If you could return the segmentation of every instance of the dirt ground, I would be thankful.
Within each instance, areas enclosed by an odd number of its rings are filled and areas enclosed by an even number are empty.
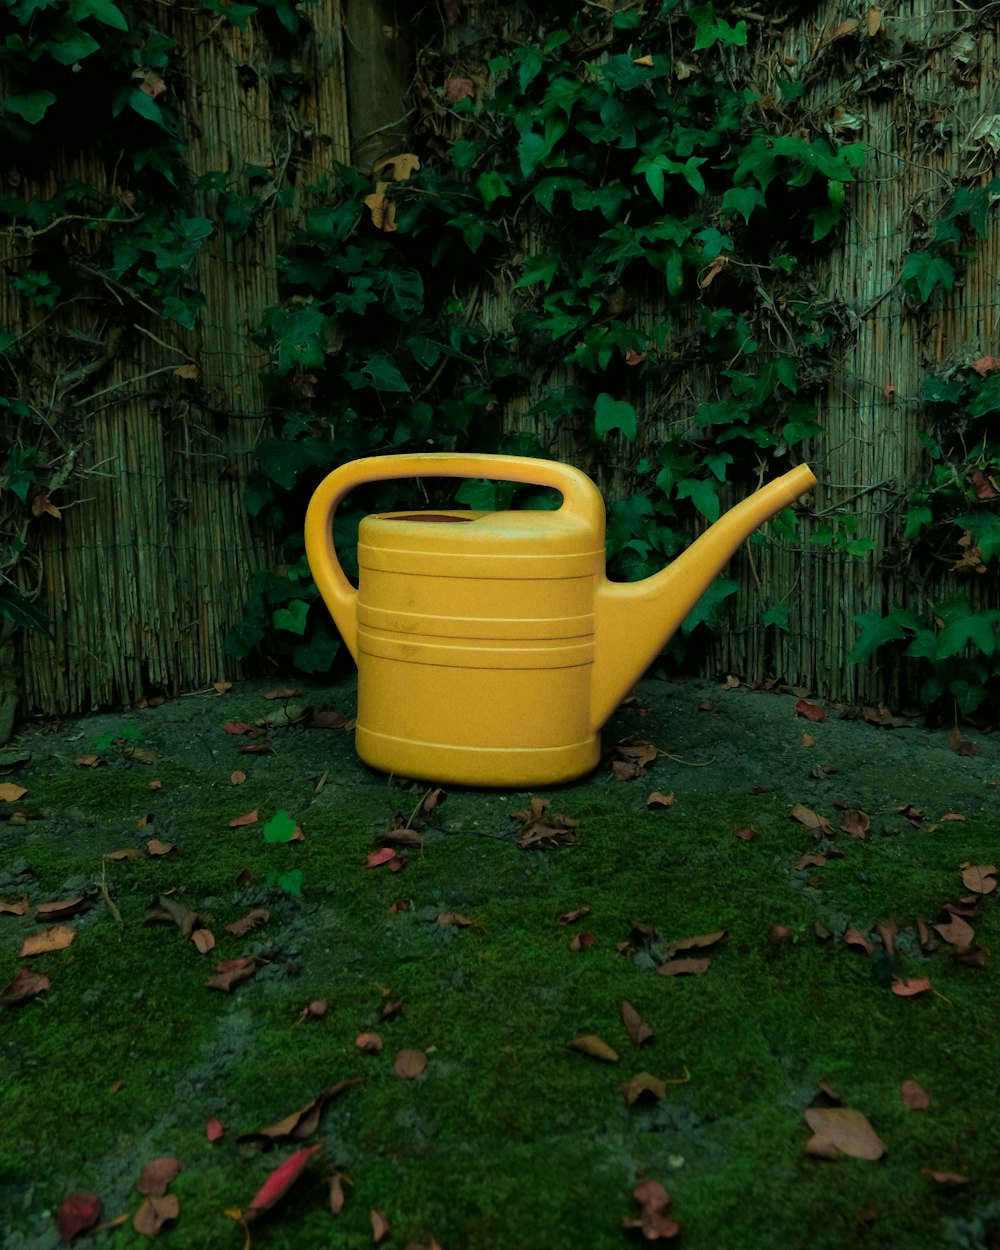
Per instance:
[[[310,728],[314,713],[324,709],[352,716],[357,687],[304,682],[275,699],[273,683],[244,682],[221,694],[213,689],[169,700],[158,706],[22,726],[0,757],[0,780],[25,789],[25,795],[0,802],[0,899],[55,897],[90,892],[99,902],[95,870],[59,877],[60,865],[157,840],[193,850],[206,837],[204,811],[288,808],[310,836],[310,822],[335,821],[346,811],[367,837],[390,824],[395,813],[413,814],[430,787],[376,774],[355,758],[350,728]],[[573,785],[528,792],[453,789],[427,822],[428,844],[474,830],[514,848],[510,815],[538,792],[564,811],[615,809],[624,818],[645,819],[651,791],[672,796],[658,836],[668,842],[673,818],[719,824],[752,826],[763,806],[770,812],[802,806],[837,824],[843,810],[861,810],[871,818],[870,838],[890,839],[957,825],[956,818],[996,826],[1000,813],[1000,737],[961,725],[959,734],[924,727],[918,719],[825,706],[786,689],[754,690],[738,684],[646,679],[614,716],[603,734],[606,751],[619,742],[650,742],[661,750],[644,775],[621,782],[607,765]],[[235,995],[219,1040],[182,1074],[173,1073],[171,1093],[139,1134],[103,1143],[88,1184],[102,1189],[108,1215],[127,1205],[136,1166],[182,1128],[191,1105],[201,1110],[207,1087],[226,1080],[252,1050],[254,1025]],[[12,1142],[0,1124],[0,1231],[2,1250],[48,1250],[55,1245],[51,1207],[81,1168],[28,1185],[17,1165],[19,1148],[35,1159],[45,1157],[45,1142]],[[51,993],[15,1009],[19,1036],[0,1012],[0,1048],[9,1081],[28,1077],[32,1010],[41,1027]],[[306,928],[338,898],[336,884],[309,882],[301,908],[273,940],[286,958],[305,963]],[[23,964],[15,956],[32,919],[0,915],[1,983]],[[449,895],[427,897],[427,908],[473,906],[475,890],[468,886]],[[224,912],[232,900],[222,889],[196,898],[199,913]],[[100,1019],[101,1003],[112,995],[97,984],[82,997]],[[532,888],[545,886],[544,857],[529,857]],[[262,993],[284,993],[274,967],[260,976]],[[267,900],[263,884],[240,894],[243,908]],[[411,958],[404,938],[386,936],[396,955]],[[442,1245],[480,1245],[476,1240],[458,1241],[437,1233]],[[84,935],[99,913],[95,910],[78,922]],[[132,1246],[120,1229],[107,1244]],[[185,874],[173,872],[183,891]],[[242,749],[266,742],[261,752]]]

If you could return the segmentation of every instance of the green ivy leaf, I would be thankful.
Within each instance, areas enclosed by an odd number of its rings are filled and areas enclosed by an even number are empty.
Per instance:
[[[387,392],[408,393],[411,388],[396,366],[385,355],[377,354],[372,356],[364,366],[362,371],[369,379],[374,389]]]
[[[510,197],[511,191],[505,179],[495,171],[489,171],[481,174],[474,184],[475,189],[479,192],[484,207],[488,212],[496,200],[503,197]]]
[[[711,522],[718,520],[721,508],[718,496],[716,483],[709,479],[688,478],[680,482],[677,487],[677,499],[690,498],[699,512]]]
[[[5,581],[0,584],[0,616],[16,625],[49,637],[53,636],[48,618],[11,583]]]
[[[858,663],[865,659],[886,642],[902,639],[906,636],[906,626],[910,623],[894,608],[888,615],[884,617],[875,611],[869,611],[852,617],[853,622],[859,627],[860,635],[847,658],[850,663]]]
[[[128,31],[128,24],[122,12],[109,0],[69,0],[69,9],[72,16],[78,21],[91,16],[101,23],[121,31]]]
[[[525,287],[538,282],[543,282],[548,285],[560,267],[560,257],[553,254],[544,254],[528,258],[525,263],[524,271],[515,284],[515,288]]]
[[[712,629],[717,625],[722,614],[722,607],[726,599],[736,593],[740,588],[740,583],[732,578],[721,576],[714,580],[682,623],[681,630],[684,637],[689,637],[699,625],[704,624]]]
[[[275,609],[272,618],[274,627],[296,634],[301,635],[305,634],[309,604],[299,599],[293,599],[286,606]]]
[[[334,637],[326,627],[319,623],[310,639],[292,650],[291,657],[296,668],[306,673],[328,672],[341,646],[340,640]]]
[[[4,107],[6,111],[21,117],[30,124],[34,125],[41,121],[49,107],[56,102],[57,98],[55,94],[47,90],[37,90],[28,94],[7,96],[4,100]]]
[[[630,441],[634,441],[637,431],[637,414],[634,406],[626,401],[617,401],[607,392],[599,394],[594,404],[596,433],[603,438],[616,428]]]
[[[955,278],[955,267],[948,261],[927,251],[922,251],[908,254],[902,274],[902,282],[912,291],[919,292],[920,302],[926,302],[939,284],[947,293],[952,290]]]
[[[992,656],[997,650],[996,624],[1000,617],[1000,611],[982,611],[958,618],[945,625],[938,635],[937,646],[937,657],[942,660],[957,654],[968,646],[973,645],[986,656]]]
[[[294,838],[297,826],[295,822],[285,809],[279,809],[270,820],[266,821],[263,827],[264,840],[271,843],[288,843]]]
[[[384,295],[384,306],[391,316],[402,321],[407,321],[421,315],[424,305],[424,285],[422,275],[416,269],[391,269],[386,272]]]
[[[101,44],[88,33],[78,28],[74,29],[64,37],[49,40],[43,45],[53,59],[63,65],[72,65],[99,50]]]
[[[792,606],[786,602],[781,602],[766,610],[762,615],[762,621],[765,626],[774,626],[782,631],[789,632],[789,617]]]

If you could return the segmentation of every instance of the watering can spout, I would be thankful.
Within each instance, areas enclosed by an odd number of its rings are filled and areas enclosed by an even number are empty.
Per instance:
[[[722,516],[664,570],[638,583],[603,582],[596,587],[596,647],[592,685],[591,722],[595,730],[603,725],[636,680],[640,678],[742,542],[760,525],[793,502],[817,483],[809,466],[801,465],[763,487]]]

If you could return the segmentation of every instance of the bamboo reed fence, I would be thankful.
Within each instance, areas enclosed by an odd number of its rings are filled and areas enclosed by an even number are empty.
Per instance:
[[[773,21],[763,12],[743,15],[765,27],[767,52],[754,66],[755,88],[773,101],[775,73],[793,66],[808,85],[811,119],[821,131],[866,143],[871,154],[848,201],[846,230],[832,254],[817,296],[838,309],[846,330],[841,358],[818,401],[823,432],[809,456],[821,480],[814,499],[815,516],[853,515],[878,549],[862,561],[825,548],[746,547],[729,568],[743,587],[703,663],[707,674],[773,675],[854,704],[901,698],[900,674],[877,663],[849,666],[854,614],[899,603],[925,608],[926,589],[912,579],[894,542],[894,522],[923,460],[918,436],[920,379],[943,361],[966,362],[995,349],[1000,224],[991,221],[989,237],[950,296],[919,310],[909,306],[899,280],[917,222],[933,215],[957,180],[992,178],[1000,150],[1000,85],[992,71],[1000,54],[1000,35],[994,14],[912,0],[850,12],[828,0],[800,21]],[[193,333],[132,306],[110,354],[91,348],[125,298],[107,282],[105,306],[74,308],[60,330],[40,336],[32,387],[35,405],[65,418],[59,437],[76,493],[60,520],[44,517],[24,572],[26,589],[38,584],[55,632],[51,641],[21,631],[0,686],[18,689],[24,710],[71,712],[204,685],[235,670],[221,648],[225,631],[241,614],[254,568],[274,558],[266,536],[252,526],[241,500],[256,441],[271,428],[259,375],[268,362],[252,336],[264,309],[277,302],[277,250],[295,215],[274,203],[241,240],[216,233],[197,263],[209,304]],[[163,18],[186,50],[179,85],[191,161],[204,172],[258,164],[301,186],[321,181],[334,161],[367,160],[394,141],[406,116],[408,76],[401,23],[388,0],[317,0],[297,67],[310,85],[293,110],[278,111],[264,87],[271,49],[262,34],[164,5]],[[674,378],[667,396],[629,396],[647,415],[642,437],[651,445],[691,414],[712,383],[696,365]],[[489,326],[505,329],[520,298],[511,279],[479,292],[477,312]],[[468,0],[462,24],[442,26],[442,46],[464,57],[485,0]],[[95,179],[96,171],[70,159],[54,166],[32,192],[46,195],[67,175]],[[784,600],[795,605],[788,634],[762,628],[760,610]],[[526,414],[539,395],[526,393],[509,404],[509,422],[552,433]],[[4,265],[18,267],[31,242],[7,235]],[[978,579],[973,602],[997,604],[997,587]],[[663,310],[651,295],[635,314],[650,325]],[[6,287],[0,283],[0,325],[14,312]],[[564,430],[552,447],[572,460],[576,452]],[[850,15],[857,23],[851,34],[832,36]],[[602,483],[615,490],[614,465]]]

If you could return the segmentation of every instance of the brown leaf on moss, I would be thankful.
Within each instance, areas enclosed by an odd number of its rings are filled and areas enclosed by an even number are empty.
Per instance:
[[[262,908],[254,908],[245,916],[225,926],[226,931],[238,937],[242,937],[255,928],[269,921],[269,910]]]
[[[356,1037],[355,1046],[364,1053],[373,1054],[377,1054],[381,1052],[383,1048],[383,1042],[381,1037],[377,1033],[371,1032],[363,1032]]]
[[[878,1137],[865,1115],[856,1109],[845,1107],[817,1107],[805,1108],[804,1117],[814,1135],[805,1146],[807,1153],[831,1157],[831,1148],[834,1155],[843,1154],[866,1160],[876,1160],[885,1153],[885,1145]]]
[[[843,936],[844,943],[857,949],[863,950],[868,955],[872,955],[874,951],[874,947],[870,940],[857,929],[853,927],[849,927],[845,932]]]
[[[28,1001],[51,987],[51,983],[47,977],[28,968],[22,968],[8,984],[0,992],[0,1006],[8,1007],[20,1005]]]
[[[817,835],[832,836],[834,831],[828,820],[824,817],[800,803],[796,803],[789,812],[790,817],[814,831]]]
[[[256,1142],[270,1142],[282,1140],[303,1140],[311,1136],[319,1126],[322,1112],[326,1104],[346,1089],[361,1082],[363,1078],[359,1076],[342,1080],[324,1090],[316,1097],[275,1123],[261,1129],[242,1134],[236,1139],[237,1143]]]
[[[997,867],[993,865],[964,865],[962,871],[962,879],[967,889],[977,894],[984,895],[993,892],[997,887]]]
[[[930,977],[917,977],[919,978],[899,979],[894,980],[891,986],[891,991],[898,996],[905,997],[914,996],[926,992],[932,988],[932,983]]]
[[[22,797],[28,792],[26,788],[11,782],[0,783],[0,800],[11,802],[15,802]]]
[[[228,828],[235,828],[246,827],[257,823],[259,817],[258,808],[231,819],[228,823]]]
[[[412,1048],[404,1048],[397,1052],[393,1064],[393,1069],[396,1075],[404,1079],[413,1079],[421,1075],[427,1066],[428,1060],[426,1053],[421,1050]]]
[[[36,907],[35,917],[37,921],[71,917],[89,908],[93,900],[84,895],[78,895],[65,899],[40,903]]]
[[[165,1194],[169,1185],[182,1169],[181,1161],[172,1156],[162,1156],[154,1159],[144,1167],[135,1187],[139,1193],[148,1196],[161,1196]]]
[[[826,720],[826,715],[825,711],[816,705],[800,697],[795,706],[795,714],[804,718],[811,722],[818,723]]]
[[[24,957],[61,950],[69,946],[75,938],[76,934],[75,930],[66,925],[56,924],[26,938],[22,944],[19,954]]]
[[[825,854],[815,853],[806,853],[796,861],[790,864],[790,868],[794,870],[800,870],[810,867],[824,867],[827,861]]]
[[[917,1081],[910,1079],[902,1081],[900,1088],[900,1094],[904,1105],[911,1110],[925,1110],[929,1106],[930,1100],[927,1093]]]
[[[672,806],[675,801],[675,796],[673,791],[665,794],[660,791],[654,791],[647,797],[646,802],[647,808],[664,808]]]
[[[675,941],[669,944],[665,952],[668,959],[680,951],[695,949],[704,949],[714,946],[726,936],[726,930],[720,930]]]
[[[345,1195],[343,1183],[347,1178],[347,1174],[335,1169],[329,1176],[329,1205],[331,1212],[334,1216],[340,1216],[345,1204]]]
[[[216,943],[215,937],[211,930],[205,927],[198,927],[193,930],[191,934],[191,940],[201,954],[207,954],[215,947]]]
[[[510,817],[522,825],[517,838],[517,846],[522,849],[553,849],[560,846],[575,844],[576,840],[574,832],[579,826],[580,822],[561,814],[549,815],[547,811],[551,801],[532,797],[529,810],[512,813]]]
[[[863,840],[871,827],[871,817],[861,809],[848,809],[843,812],[839,828],[854,839]]]
[[[569,949],[574,952],[578,952],[587,947],[594,945],[596,939],[594,934],[589,931],[581,931],[574,935],[569,944]]]
[[[0,899],[0,914],[9,914],[21,916],[27,914],[30,906],[28,896],[26,893],[21,895],[20,899],[16,902],[10,902]]]
[[[921,1173],[927,1176],[937,1184],[946,1187],[957,1187],[970,1183],[971,1178],[963,1174],[945,1171],[936,1171],[925,1167],[921,1169]]]
[[[616,1063],[619,1059],[618,1053],[600,1037],[594,1034],[580,1034],[569,1044],[570,1048],[581,1053],[606,1062]]]
[[[145,1199],[133,1219],[133,1226],[136,1232],[145,1236],[153,1237],[159,1234],[165,1224],[178,1218],[180,1206],[177,1195],[165,1194],[161,1196],[150,1196]]]
[[[681,1230],[679,1224],[664,1214],[671,1198],[661,1183],[649,1178],[636,1186],[632,1195],[641,1208],[639,1216],[625,1216],[622,1221],[622,1227],[627,1230],[640,1230],[645,1240],[669,1239],[675,1236]]]
[[[391,1223],[387,1215],[383,1212],[374,1208],[370,1208],[370,1217],[373,1242],[378,1243],[386,1237],[391,1230]]]
[[[628,1000],[622,1002],[620,1007],[622,1021],[628,1035],[634,1046],[640,1048],[643,1044],[652,1039],[654,1035],[651,1029]]]
[[[964,949],[970,947],[974,941],[975,933],[971,925],[959,915],[952,915],[948,923],[932,925],[934,929],[944,941],[960,949]]]
[[[205,983],[207,987],[222,991],[229,992],[236,986],[247,980],[254,975],[258,966],[258,960],[256,956],[250,956],[221,961],[216,966],[216,974]]]
[[[176,849],[175,844],[171,843],[166,843],[156,838],[151,838],[146,845],[147,854],[152,857],[162,857],[168,855]]]
[[[664,976],[701,975],[707,972],[711,965],[711,958],[685,958],[671,960],[657,968],[658,974]]]
[[[581,906],[564,913],[559,918],[559,923],[565,926],[573,923],[591,912],[590,906],[586,905]]]
[[[960,756],[974,756],[980,753],[979,747],[966,738],[962,733],[960,729],[956,726],[948,735],[948,744],[952,751]]]

